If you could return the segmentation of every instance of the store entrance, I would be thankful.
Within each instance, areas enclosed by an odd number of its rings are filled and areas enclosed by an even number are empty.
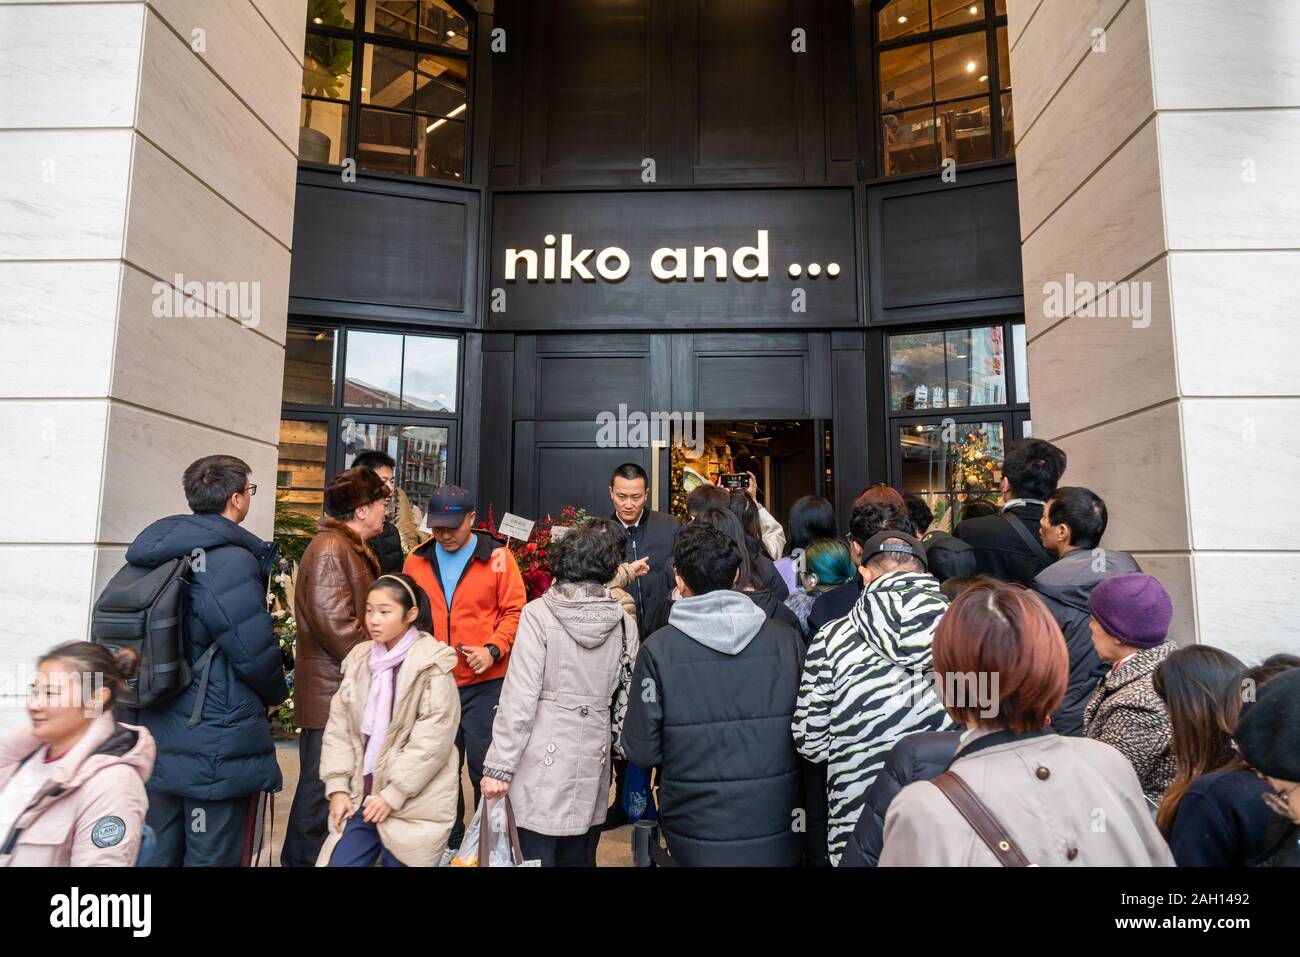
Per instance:
[[[830,421],[824,420],[774,420],[729,419],[705,421],[703,441],[694,448],[679,446],[673,448],[672,475],[672,510],[685,521],[685,497],[703,478],[718,484],[721,475],[732,472],[753,472],[757,480],[759,502],[782,523],[787,522],[792,504],[804,495],[821,495],[833,499]]]

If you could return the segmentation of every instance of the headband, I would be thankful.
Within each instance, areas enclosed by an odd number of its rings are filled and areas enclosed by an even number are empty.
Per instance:
[[[419,610],[419,604],[414,591],[408,583],[403,579],[391,574],[385,574],[375,579],[374,585],[386,579],[397,582],[404,588],[411,599],[413,608]]]

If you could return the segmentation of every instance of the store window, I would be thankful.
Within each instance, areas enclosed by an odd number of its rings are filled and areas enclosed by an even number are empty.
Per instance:
[[[471,28],[470,18],[449,0],[310,0],[307,6],[299,159],[338,166],[351,156],[359,169],[450,180],[465,180]]]
[[[398,483],[421,516],[435,487],[456,480],[456,445],[459,432],[460,339],[456,337],[296,324],[287,333],[277,494],[303,513],[319,517],[327,477],[351,466],[356,456],[367,450],[381,450],[396,460]]]
[[[881,173],[886,176],[936,169],[950,160],[961,165],[1012,155],[1014,147],[1009,47],[1004,0],[877,0],[874,19],[877,82],[881,137]]]
[[[998,505],[1002,463],[1008,443],[1029,436],[1029,394],[1023,322],[1001,322],[994,324],[953,326],[888,335],[889,425],[895,486],[925,498],[942,528],[954,529],[965,513],[975,514]]]

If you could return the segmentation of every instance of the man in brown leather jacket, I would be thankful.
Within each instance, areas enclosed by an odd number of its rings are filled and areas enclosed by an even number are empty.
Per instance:
[[[382,531],[388,490],[382,479],[367,467],[349,469],[331,479],[324,492],[324,515],[298,569],[293,610],[297,626],[294,681],[295,714],[299,728],[300,774],[290,813],[280,865],[313,867],[327,834],[328,805],[319,771],[321,744],[331,700],[341,681],[341,662],[356,644],[366,639],[364,620],[366,594],[380,571],[380,563],[366,543]]]

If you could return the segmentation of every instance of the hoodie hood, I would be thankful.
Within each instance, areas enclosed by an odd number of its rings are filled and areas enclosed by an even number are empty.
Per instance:
[[[927,669],[931,663],[933,635],[940,618],[948,606],[948,599],[942,594],[938,580],[929,574],[910,572],[895,572],[877,578],[866,586],[849,615],[860,636],[875,653],[905,669]]]
[[[559,622],[572,639],[582,647],[590,649],[598,647],[615,635],[621,636],[624,625],[624,612],[621,605],[604,586],[593,583],[555,582],[541,598],[546,607]]]
[[[274,544],[263,540],[221,515],[208,513],[170,516],[155,521],[141,532],[127,550],[126,561],[133,565],[154,568],[174,559],[192,555],[196,549],[208,550],[231,545],[244,548],[252,553],[264,570],[269,571],[276,552]]]
[[[668,623],[701,645],[727,655],[736,655],[742,652],[759,632],[768,618],[763,610],[745,594],[729,590],[720,590],[701,595],[682,598],[673,603]]]
[[[1044,569],[1034,578],[1034,590],[1069,607],[1086,612],[1090,595],[1094,587],[1103,580],[1116,575],[1141,572],[1140,566],[1130,554],[1121,551],[1102,549],[1081,549],[1069,553]]]

